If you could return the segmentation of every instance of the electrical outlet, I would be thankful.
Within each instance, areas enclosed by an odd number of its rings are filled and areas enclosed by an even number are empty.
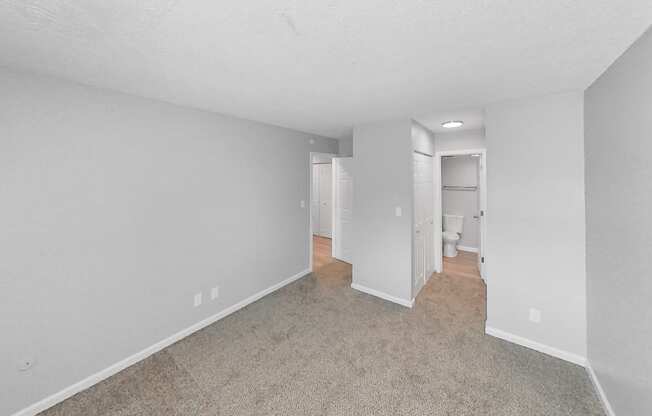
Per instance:
[[[529,313],[529,320],[532,322],[536,323],[540,323],[541,321],[541,311],[537,309],[533,308],[530,308]]]
[[[201,305],[202,301],[202,294],[201,292],[194,295],[194,307],[197,307]]]
[[[300,206],[301,208],[305,208],[305,200],[301,200],[300,202]]]
[[[402,209],[399,205],[398,207],[395,207],[395,216],[397,217],[401,217],[402,215]]]
[[[219,286],[218,286],[211,288],[211,300],[214,300],[218,298],[219,296]]]

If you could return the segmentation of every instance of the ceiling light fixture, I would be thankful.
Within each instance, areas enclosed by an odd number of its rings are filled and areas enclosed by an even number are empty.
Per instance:
[[[452,121],[448,121],[441,123],[442,128],[443,127],[449,129],[461,127],[464,123],[463,121],[455,120],[450,120]]]

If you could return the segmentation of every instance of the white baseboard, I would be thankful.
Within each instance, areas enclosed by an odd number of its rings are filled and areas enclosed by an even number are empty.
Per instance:
[[[410,301],[393,296],[380,291],[375,290],[352,282],[351,287],[354,289],[365,293],[370,295],[375,296],[394,303],[410,308],[412,308],[414,304],[414,298]]]
[[[479,249],[477,248],[465,246],[462,246],[458,245],[457,248],[458,250],[467,252],[478,253],[479,251]]]
[[[269,294],[309,274],[310,270],[306,269],[231,306],[211,316],[160,341],[155,344],[120,361],[84,379],[13,414],[13,416],[33,416],[98,383],[182,339],[207,326],[235,312]]]
[[[586,365],[586,357],[558,349],[529,339],[487,326],[484,333],[534,350],[535,350],[560,359],[585,367]]]
[[[602,404],[604,409],[607,416],[615,416],[615,413],[607,397],[605,392],[600,383],[588,359],[586,367],[590,379],[593,385]]]

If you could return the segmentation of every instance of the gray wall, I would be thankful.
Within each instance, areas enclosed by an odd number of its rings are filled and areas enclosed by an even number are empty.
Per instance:
[[[586,356],[585,247],[583,114],[583,96],[580,91],[495,104],[487,108],[486,117],[488,193],[486,248],[487,296],[487,326],[572,354],[583,360]],[[529,307],[542,311],[542,320],[539,324],[529,321]]]
[[[454,190],[444,188],[442,191],[442,202],[443,214],[464,215],[462,235],[457,245],[466,248],[478,249],[480,238],[480,224],[479,219],[472,218],[479,215],[479,190]],[[442,163],[442,183],[445,187],[447,185],[460,186],[479,186],[479,158],[468,155],[469,156],[458,156],[454,158],[443,158]]]
[[[362,125],[354,127],[354,206],[355,212],[354,243],[353,283],[409,302],[411,298],[411,281],[413,196],[411,123],[408,119]],[[395,217],[395,207],[402,207],[402,217]]]
[[[438,151],[458,150],[469,149],[486,149],[485,129],[479,129],[477,130],[465,130],[454,132],[456,131],[435,134],[435,146]]]
[[[652,291],[651,255],[652,251],[652,219],[650,215],[652,202],[652,32],[649,31],[618,59],[585,93],[586,200],[587,287],[588,305],[588,358],[616,414],[620,416],[652,414]]]
[[[308,208],[300,208],[299,200],[309,201],[309,151],[337,152],[337,142],[294,131],[48,79],[22,75],[0,70],[0,241],[0,409],[0,414],[11,414],[303,270],[308,267]],[[17,361],[32,356],[38,361],[31,371],[17,372]],[[193,293],[204,292],[204,305],[193,309]],[[219,284],[220,299],[209,301],[209,289]]]
[[[347,139],[342,139],[338,140],[338,146],[339,150],[338,152],[339,156],[346,157],[353,156],[353,140],[354,139],[351,138]]]
[[[413,120],[411,122],[411,135],[413,150],[429,155],[434,155],[435,151],[435,137],[434,133],[423,125]]]

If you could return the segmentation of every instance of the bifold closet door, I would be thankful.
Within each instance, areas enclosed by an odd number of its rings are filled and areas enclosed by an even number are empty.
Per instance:
[[[413,236],[414,240],[413,267],[413,292],[416,296],[434,270],[434,232],[433,225],[434,221],[433,186],[433,157],[415,152],[413,164],[414,180],[414,229]]]
[[[353,263],[353,251],[352,247],[353,229],[353,158],[348,157],[346,158],[333,158],[333,226],[332,255],[338,259],[349,263]]]

